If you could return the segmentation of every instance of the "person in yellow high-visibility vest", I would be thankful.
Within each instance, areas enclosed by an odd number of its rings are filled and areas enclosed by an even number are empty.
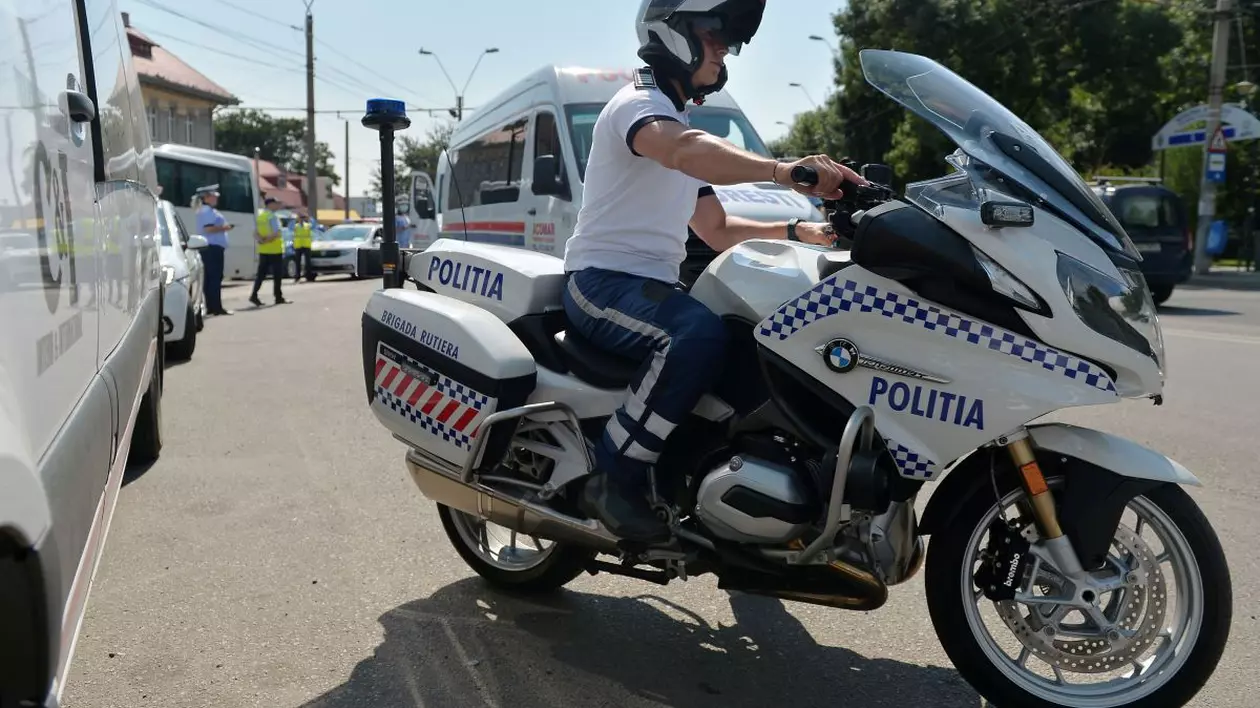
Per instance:
[[[311,266],[312,229],[308,215],[300,214],[293,228],[293,242],[295,265],[294,284],[298,283],[304,274],[308,280],[313,280],[313,274]],[[302,268],[305,261],[305,270]]]
[[[284,304],[288,302],[282,295],[282,281],[284,277],[284,254],[285,248],[280,221],[273,209],[278,202],[275,198],[266,197],[263,208],[256,217],[255,237],[258,257],[258,269],[252,292],[249,301],[256,306],[263,306],[257,295],[268,273],[274,277],[273,291],[276,304]]]

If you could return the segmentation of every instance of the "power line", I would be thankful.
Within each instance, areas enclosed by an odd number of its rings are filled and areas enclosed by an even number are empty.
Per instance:
[[[168,34],[163,32],[148,31],[145,33],[157,37],[161,37],[181,43],[215,52],[217,56],[222,56],[236,59],[247,62],[256,66],[262,61],[257,57],[249,57],[225,51],[220,48],[202,44]],[[271,68],[299,73],[304,72],[304,69],[294,66],[290,66],[277,64],[270,64]]]
[[[279,25],[286,28],[300,31],[300,28],[283,21],[261,14],[251,9],[240,6],[226,0],[218,0],[221,4],[257,18]]]
[[[304,55],[293,50],[275,46],[267,41],[253,37],[232,29],[210,23],[175,10],[170,9],[152,0],[135,0],[141,4],[156,10],[167,13],[219,33],[225,36],[251,45],[258,49],[270,52],[280,51],[300,57]]]
[[[327,49],[379,79],[386,82],[387,84],[392,83],[392,80],[380,74],[376,71],[353,58],[347,55],[328,43],[316,38],[316,42],[322,45]],[[411,93],[414,97],[418,95],[410,91],[406,93]]]

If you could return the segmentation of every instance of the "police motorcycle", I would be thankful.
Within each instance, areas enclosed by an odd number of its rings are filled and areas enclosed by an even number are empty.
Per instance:
[[[732,337],[722,383],[672,436],[652,476],[652,494],[675,539],[661,547],[631,547],[577,510],[577,493],[592,465],[591,447],[639,363],[597,349],[567,328],[559,297],[564,280],[560,259],[517,249],[445,238],[401,261],[420,291],[388,287],[373,294],[363,313],[363,368],[371,412],[407,447],[406,466],[423,495],[436,503],[448,539],[470,567],[493,583],[523,591],[554,590],[583,573],[610,573],[662,584],[712,572],[723,588],[847,610],[872,611],[923,568],[929,613],[940,642],[957,669],[986,699],[1001,706],[1173,706],[1189,701],[1213,673],[1227,640],[1232,614],[1231,576],[1215,532],[1181,485],[1201,484],[1188,469],[1152,449],[1100,431],[1037,419],[1064,408],[1145,399],[1161,404],[1166,364],[1160,326],[1134,245],[1106,207],[1036,132],[981,90],[926,57],[866,49],[860,61],[868,83],[954,141],[947,176],[909,185],[901,197],[876,180],[825,206],[845,250],[785,241],[748,241],[714,258],[689,291],[726,320]],[[915,500],[926,482],[939,482],[919,519]],[[808,185],[817,175],[798,168],[792,179]]]

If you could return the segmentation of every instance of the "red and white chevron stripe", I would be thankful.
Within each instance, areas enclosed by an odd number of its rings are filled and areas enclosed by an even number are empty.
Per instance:
[[[462,433],[467,429],[477,416],[479,410],[463,403],[458,399],[444,394],[437,389],[407,374],[397,364],[382,356],[378,355],[375,366],[377,386],[384,388],[396,397],[404,401],[419,413]],[[478,428],[473,428],[469,436],[475,436]]]

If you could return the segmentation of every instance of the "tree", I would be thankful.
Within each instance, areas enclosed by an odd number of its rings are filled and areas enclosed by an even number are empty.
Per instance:
[[[215,118],[216,149],[222,151],[253,158],[255,147],[259,148],[259,157],[275,164],[286,171],[306,174],[305,136],[306,132],[305,120],[300,118],[278,118],[261,111],[251,109],[225,113]],[[333,155],[327,143],[318,140],[315,144],[317,174],[330,179],[333,185],[339,185],[341,180],[334,167]]]
[[[395,178],[398,180],[413,172],[423,172],[431,178],[436,177],[440,156],[449,144],[450,138],[456,126],[451,122],[443,122],[432,126],[427,131],[423,140],[406,135],[399,135],[395,148]],[[366,194],[375,199],[381,199],[383,190],[381,172],[379,166],[373,170],[371,184]]]

